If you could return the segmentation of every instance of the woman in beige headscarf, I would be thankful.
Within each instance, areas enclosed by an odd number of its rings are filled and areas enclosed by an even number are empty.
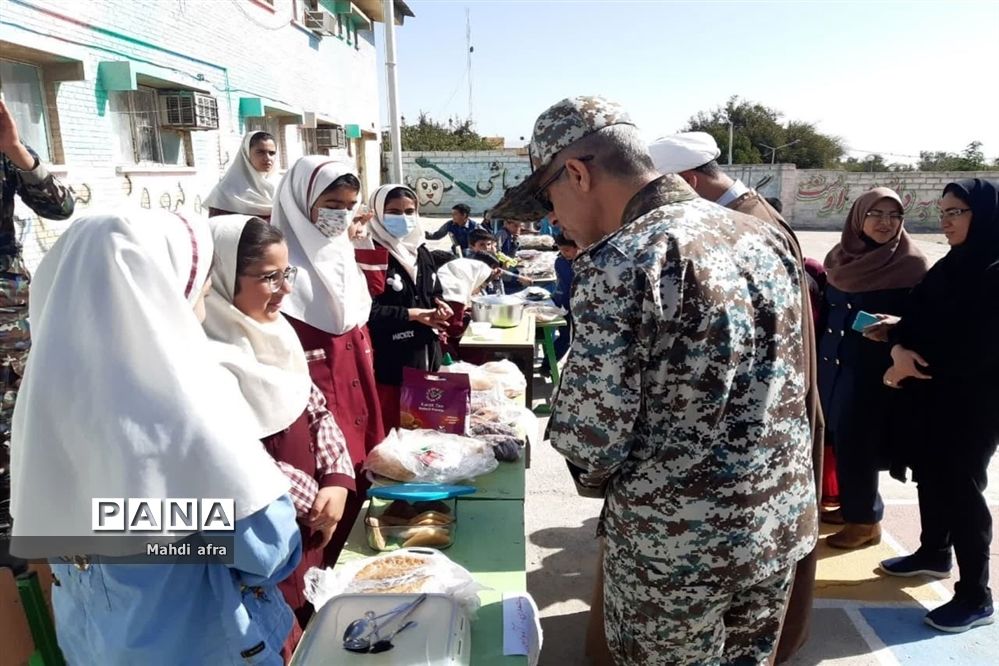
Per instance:
[[[876,188],[863,194],[854,202],[842,233],[841,241],[825,258],[828,283],[824,293],[825,328],[819,342],[819,389],[826,420],[827,440],[835,447],[840,495],[840,511],[822,516],[826,522],[846,523],[841,531],[827,538],[828,545],[838,548],[851,549],[879,543],[881,538],[880,521],[883,515],[883,505],[878,490],[878,473],[889,466],[884,444],[893,413],[888,390],[882,385],[882,375],[891,363],[885,344],[865,338],[854,326],[859,312],[898,314],[909,290],[920,281],[928,269],[928,261],[903,229],[903,202],[892,189]]]

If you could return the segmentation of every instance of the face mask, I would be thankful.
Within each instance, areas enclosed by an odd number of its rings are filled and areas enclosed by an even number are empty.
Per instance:
[[[345,209],[334,210],[330,209],[322,208],[318,210],[318,218],[315,224],[316,228],[328,238],[336,238],[342,235],[348,228],[353,218],[352,211]]]
[[[388,233],[396,238],[404,238],[416,228],[417,224],[417,217],[413,215],[385,214],[382,223]]]

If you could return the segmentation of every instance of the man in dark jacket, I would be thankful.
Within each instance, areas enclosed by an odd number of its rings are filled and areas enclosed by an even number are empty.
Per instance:
[[[0,406],[0,538],[9,533],[11,526],[9,511],[9,454],[11,421],[19,385],[30,344],[28,321],[28,289],[30,275],[23,261],[14,222],[15,194],[39,216],[58,220],[70,218],[74,209],[74,200],[70,190],[49,174],[36,153],[21,143],[14,118],[4,103],[0,100],[0,395],[2,399]],[[15,563],[9,559],[5,545],[0,545],[0,566],[10,566]]]

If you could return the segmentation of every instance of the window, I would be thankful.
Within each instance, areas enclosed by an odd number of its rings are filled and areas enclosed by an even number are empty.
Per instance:
[[[113,127],[118,139],[118,158],[121,162],[135,164],[159,164],[175,166],[190,166],[187,132],[171,130],[161,128],[156,89],[140,86],[134,91],[113,91],[109,96]]]
[[[41,161],[51,161],[52,157],[50,145],[42,85],[41,72],[38,67],[14,61],[0,60],[0,80],[2,84],[3,98],[17,125],[21,141],[32,148],[40,157]]]

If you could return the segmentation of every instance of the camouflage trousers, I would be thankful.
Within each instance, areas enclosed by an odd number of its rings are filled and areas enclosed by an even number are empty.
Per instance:
[[[28,294],[30,278],[20,254],[0,254],[0,536],[10,530],[9,503],[9,454],[11,422],[19,386],[30,344],[30,333],[28,323]]]
[[[713,585],[672,587],[667,584],[648,585],[649,574],[622,576],[622,566],[634,565],[632,558],[619,558],[616,565],[609,555],[605,563],[604,598],[604,621],[609,647],[617,666],[716,666],[720,665],[751,666],[766,664],[776,648],[794,572],[793,565],[765,579],[729,589]]]

